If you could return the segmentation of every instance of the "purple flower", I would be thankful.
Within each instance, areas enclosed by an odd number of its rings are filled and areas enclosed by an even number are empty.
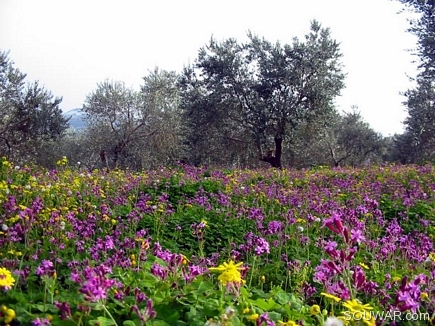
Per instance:
[[[361,230],[356,230],[352,229],[351,232],[351,241],[353,242],[357,242],[359,244],[364,241],[365,241],[365,236],[363,235]]]
[[[270,253],[270,249],[269,244],[264,238],[259,237],[256,242],[257,246],[255,247],[254,251],[257,256],[261,255],[265,253]]]
[[[32,321],[32,325],[35,326],[42,326],[51,325],[50,321],[48,319],[44,318],[36,318],[36,319]]]
[[[47,276],[52,276],[54,273],[55,272],[53,267],[54,267],[53,263],[52,262],[47,260],[43,260],[39,266],[38,266],[36,271],[36,275],[40,276],[49,275]]]
[[[156,276],[162,280],[165,280],[168,274],[167,270],[165,270],[162,266],[157,263],[154,263],[151,268],[151,270],[150,270],[153,275]]]
[[[343,234],[344,227],[343,227],[340,214],[334,213],[333,213],[331,217],[329,219],[325,219],[323,223],[323,226],[325,226],[335,233],[341,235]]]
[[[334,250],[338,245],[336,241],[326,241],[324,244],[324,246],[325,250],[329,251],[330,250]]]
[[[268,225],[268,229],[267,234],[276,234],[282,231],[283,229],[283,223],[279,221],[270,221]]]

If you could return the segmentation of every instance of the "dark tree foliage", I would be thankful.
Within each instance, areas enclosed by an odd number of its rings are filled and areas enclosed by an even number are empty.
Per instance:
[[[39,150],[44,143],[57,140],[64,132],[68,127],[68,120],[63,117],[59,104],[61,103],[62,99],[57,97],[55,99],[50,92],[39,86],[38,81],[31,84],[25,84],[25,75],[15,68],[9,58],[7,52],[0,52],[0,155],[4,155],[12,158],[18,161],[38,161]]]
[[[325,141],[331,158],[335,167],[346,165],[358,166],[362,164],[377,163],[375,159],[382,157],[382,152],[385,148],[385,141],[381,134],[377,133],[370,127],[368,123],[364,121],[360,113],[354,108],[353,112],[347,112],[339,118],[332,128],[330,137],[325,137]]]
[[[405,122],[406,130],[403,135],[399,135],[394,138],[395,144],[396,159],[404,163],[421,163],[435,160],[435,91],[434,87],[435,69],[435,0],[398,0],[411,10],[419,14],[418,18],[410,21],[410,26],[409,31],[418,37],[417,49],[415,53],[419,58],[419,72],[416,78],[417,86],[413,89],[408,90],[404,94],[408,99],[404,102],[409,114]]]
[[[209,45],[200,49],[198,57],[193,65],[185,68],[180,82],[182,103],[184,118],[189,127],[189,145],[200,162],[203,152],[212,152],[219,148],[218,143],[222,142],[224,147],[237,143],[248,149],[253,143],[259,154],[259,158],[274,167],[281,167],[281,157],[284,139],[291,139],[292,132],[300,124],[314,119],[320,114],[333,110],[333,101],[343,87],[344,74],[341,69],[339,44],[331,38],[329,29],[323,29],[318,22],[314,21],[303,42],[294,37],[292,45],[273,44],[250,33],[248,42],[240,44],[234,39],[228,39],[222,42],[211,39]],[[269,150],[266,155],[262,153],[265,147]],[[226,153],[217,153],[222,157]]]

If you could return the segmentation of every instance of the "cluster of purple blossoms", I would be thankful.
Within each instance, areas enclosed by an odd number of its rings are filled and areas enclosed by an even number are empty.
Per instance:
[[[55,301],[54,304],[59,310],[60,318],[62,320],[72,319],[72,315],[70,307],[68,303],[64,302],[59,302]]]
[[[270,235],[273,234],[277,234],[282,232],[284,228],[284,224],[282,222],[278,221],[271,221],[270,223],[269,221],[268,227],[266,233],[266,234]]]
[[[111,269],[103,264],[97,267],[86,267],[82,272],[80,276],[77,272],[71,272],[71,280],[81,285],[80,292],[84,294],[85,300],[92,302],[96,302],[107,298],[107,294],[110,289],[115,288],[120,288],[122,284],[114,279],[111,279],[105,276],[111,273]]]
[[[41,276],[50,276],[50,277],[54,276],[56,272],[55,271],[53,262],[52,262],[48,260],[42,260],[41,264],[37,267],[36,274],[36,275]]]
[[[156,257],[161,259],[165,262],[164,266],[156,262],[151,266],[151,273],[155,276],[164,281],[168,276],[172,277],[178,275],[182,275],[185,281],[188,282],[192,281],[199,275],[203,275],[207,270],[206,266],[202,267],[202,266],[189,263],[186,257],[180,254],[172,253],[168,250],[163,250],[157,241],[154,246],[153,252]]]
[[[254,249],[254,251],[255,255],[259,256],[265,253],[270,253],[270,248],[269,244],[264,238],[258,237],[256,241],[256,246]]]
[[[45,318],[36,318],[36,319],[32,321],[32,326],[47,326],[52,324],[50,322],[49,319]]]
[[[396,295],[396,305],[400,311],[404,311],[409,310],[413,313],[417,312],[420,305],[421,296],[422,292],[419,286],[427,283],[427,276],[423,274],[419,274],[415,279],[408,283],[407,282],[408,278],[405,276],[402,280],[400,288]]]

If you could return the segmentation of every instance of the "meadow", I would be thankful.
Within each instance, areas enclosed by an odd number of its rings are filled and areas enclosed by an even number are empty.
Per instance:
[[[100,325],[156,325],[399,325],[429,325],[435,311],[435,171],[434,166],[377,166],[361,168],[318,168],[306,170],[223,170],[181,166],[137,173],[126,171],[84,171],[70,165],[65,157],[58,161],[56,170],[45,170],[37,167],[17,166],[2,157],[0,164],[0,325]]]

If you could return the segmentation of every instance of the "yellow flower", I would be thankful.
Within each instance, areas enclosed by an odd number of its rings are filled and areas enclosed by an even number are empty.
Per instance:
[[[230,282],[240,283],[242,280],[240,270],[241,270],[245,269],[244,268],[240,266],[244,263],[240,262],[236,264],[232,261],[228,263],[225,262],[217,267],[212,267],[208,270],[213,271],[221,273],[218,278],[218,280],[222,283],[220,284],[226,285]]]
[[[369,304],[363,304],[359,301],[356,299],[352,299],[354,300],[347,300],[344,304],[343,302],[343,306],[349,309],[350,311],[355,312],[363,312],[373,310],[373,306],[372,308]]]
[[[297,326],[297,324],[293,321],[289,321],[285,322],[281,321],[278,321],[279,326],[280,325],[287,326]]]
[[[189,261],[189,260],[185,255],[181,255],[182,257],[182,263],[183,265],[187,265]]]
[[[365,318],[362,320],[365,325],[370,326],[375,326],[376,324],[376,322],[374,316],[369,317],[371,318]]]
[[[253,314],[247,317],[247,320],[252,322],[257,320],[259,318],[259,314],[255,313],[256,314]]]
[[[334,300],[336,302],[340,302],[341,300],[342,299],[338,297],[327,293],[323,293],[322,291],[321,295],[325,296],[327,298]]]
[[[4,288],[8,289],[14,285],[15,280],[12,276],[11,272],[8,270],[2,267],[1,269],[0,267],[0,287],[4,287]]]
[[[370,268],[365,264],[361,262],[362,263],[359,263],[360,266],[367,270]]]
[[[427,299],[429,297],[428,294],[429,293],[423,292],[420,294],[420,299],[423,300]]]
[[[5,324],[9,324],[14,318],[15,320],[16,315],[15,311],[12,309],[7,309],[4,313],[5,317],[4,318],[4,322]]]
[[[59,166],[64,166],[68,164],[68,160],[66,156],[63,156],[62,159],[57,161],[56,164]]]
[[[319,305],[314,305],[310,307],[310,314],[312,315],[316,315],[320,314],[321,310]]]

